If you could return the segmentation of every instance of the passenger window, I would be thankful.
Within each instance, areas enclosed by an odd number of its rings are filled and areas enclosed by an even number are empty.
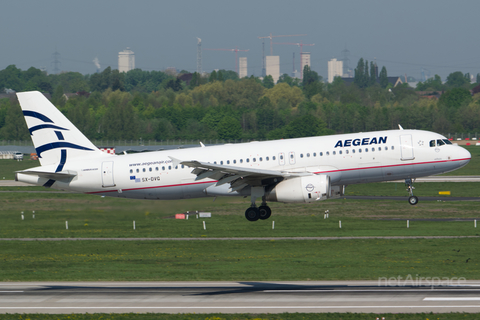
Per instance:
[[[329,151],[327,151],[326,153],[327,157],[329,155]]]
[[[435,147],[436,146],[435,141],[436,140],[431,140],[429,144],[431,148],[432,147]]]
[[[261,163],[263,161],[262,157],[260,157],[259,160]]]
[[[339,152],[340,156],[342,153],[341,149]]]
[[[243,163],[243,159],[240,159],[240,163]]]
[[[280,160],[283,160],[283,155],[280,155]]]
[[[439,140],[441,139],[437,140],[437,145],[440,146],[441,146],[446,144],[442,141],[444,140]]]
[[[275,160],[277,158],[274,156],[272,156],[272,160]]]
[[[365,148],[365,152],[368,152],[368,148]]]
[[[256,158],[253,158],[252,161],[255,162],[256,162]]]
[[[225,163],[230,164],[230,160],[226,160],[228,161]]]
[[[165,169],[165,166],[162,166],[162,171],[166,170]]]
[[[267,155],[266,160],[267,161],[269,161],[269,157]]]
[[[130,169],[130,173],[133,173],[133,169]]]
[[[149,170],[151,173],[153,169],[152,168],[151,166],[149,169]]]
[[[394,150],[394,146],[391,146],[391,150]]]
[[[381,147],[378,147],[378,151],[381,151]]]
[[[145,172],[146,172],[146,168],[143,168],[142,171]]]
[[[223,161],[220,161],[220,165],[223,165]]]
[[[347,154],[349,154],[349,150],[347,148],[346,153]]]
[[[314,157],[316,157],[316,153],[314,151],[313,156]]]
[[[376,151],[375,150],[374,146],[373,148],[372,146],[372,152]]]
[[[333,150],[332,155],[336,155],[336,151],[334,151]]]
[[[386,146],[385,145],[385,150],[388,151],[388,147]]]
[[[352,149],[352,153],[355,153],[355,149]]]
[[[181,168],[184,169],[184,165],[181,165]]]
[[[157,167],[154,169],[157,171],[159,171],[159,168]]]
[[[357,150],[359,151],[360,154],[362,151],[362,149]]]
[[[171,170],[173,168],[170,166],[168,166],[168,170]]]
[[[290,158],[293,159],[294,157],[294,155],[292,154],[290,154]]]
[[[233,163],[236,164],[236,160],[233,160]]]
[[[319,152],[319,156],[323,156],[323,152]]]
[[[246,160],[246,161],[248,164],[250,160],[249,159],[248,157]]]
[[[175,169],[178,169],[178,166],[175,166]]]
[[[300,154],[300,158],[303,158],[303,154]]]
[[[310,153],[307,153],[306,156],[309,157],[310,157]]]
[[[214,164],[217,164],[216,160],[215,162],[214,160]]]

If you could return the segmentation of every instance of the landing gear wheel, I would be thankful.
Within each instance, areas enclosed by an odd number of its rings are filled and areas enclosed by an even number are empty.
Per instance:
[[[271,211],[270,207],[261,205],[258,209],[259,209],[259,218],[263,220],[264,220],[268,219],[271,215]]]
[[[408,200],[408,202],[412,205],[416,205],[418,202],[418,197],[414,196],[410,196]]]
[[[257,221],[260,217],[260,211],[258,208],[254,207],[249,207],[245,212],[245,216],[247,220],[252,221]]]

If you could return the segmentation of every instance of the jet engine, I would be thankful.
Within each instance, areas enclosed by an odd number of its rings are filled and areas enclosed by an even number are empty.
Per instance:
[[[266,201],[271,201],[289,203],[308,203],[320,200],[325,200],[330,197],[331,193],[330,177],[327,175],[314,175],[301,177],[284,180],[277,184],[266,196]]]

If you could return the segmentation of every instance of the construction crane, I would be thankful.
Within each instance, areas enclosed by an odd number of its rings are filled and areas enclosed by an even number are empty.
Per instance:
[[[283,37],[302,36],[307,36],[307,34],[287,35],[276,35],[274,36],[271,32],[269,36],[259,37],[257,38],[262,39],[262,73],[265,73],[265,53],[264,42],[266,38],[270,39],[270,55],[273,55],[273,38],[279,37]],[[265,76],[265,74],[262,75]]]
[[[274,36],[271,32],[269,36],[261,37],[257,37],[260,39],[266,39],[266,38],[270,39],[270,55],[273,55],[273,38],[280,37],[284,37],[301,36],[307,36],[307,34],[288,35],[276,35]]]
[[[303,79],[303,66],[301,65],[303,52],[303,46],[314,46],[314,44],[305,44],[302,42],[298,43],[275,43],[273,44],[284,45],[295,45],[300,47],[300,63],[301,71],[300,69],[301,75],[301,79]]]
[[[250,49],[242,50],[237,48],[239,47],[235,47],[235,49],[222,49],[224,48],[218,49],[214,49],[206,48],[203,50],[211,50],[222,51],[226,51],[235,52],[235,70],[238,75],[238,53],[239,51],[248,52],[249,50]]]

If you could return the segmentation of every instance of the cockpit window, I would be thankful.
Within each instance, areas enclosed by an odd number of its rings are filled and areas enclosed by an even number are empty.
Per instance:
[[[443,140],[439,139],[437,141],[437,146],[440,146],[445,145],[445,141],[444,143]]]
[[[431,140],[430,143],[430,147],[435,147],[436,145],[435,140]]]
[[[441,139],[448,145],[452,145],[452,142],[447,139]]]

